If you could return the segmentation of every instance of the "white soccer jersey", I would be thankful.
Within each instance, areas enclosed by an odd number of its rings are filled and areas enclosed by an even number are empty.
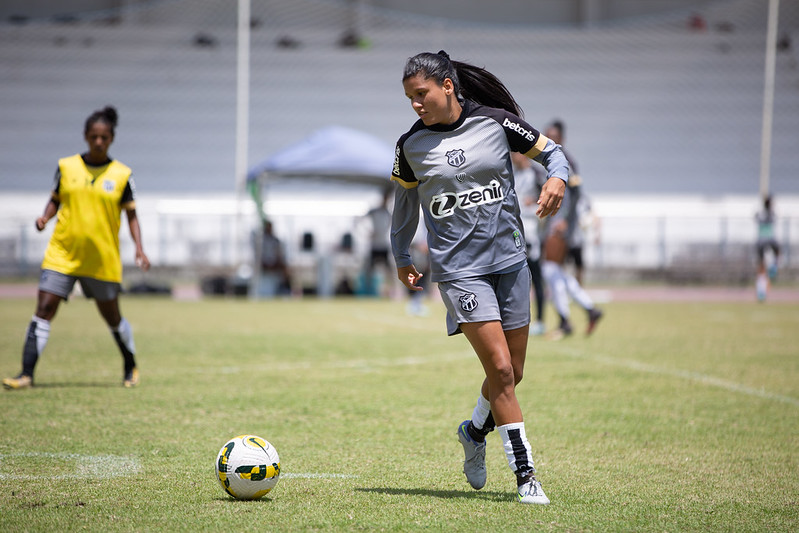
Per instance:
[[[409,248],[418,224],[420,205],[428,232],[432,282],[445,281],[500,272],[526,260],[526,250],[510,155],[511,151],[524,153],[545,166],[549,176],[568,180],[568,164],[559,147],[517,116],[502,109],[490,108],[466,101],[459,119],[454,124],[425,126],[420,119],[397,143],[392,180],[397,182],[391,234],[393,252],[398,268],[412,264]]]

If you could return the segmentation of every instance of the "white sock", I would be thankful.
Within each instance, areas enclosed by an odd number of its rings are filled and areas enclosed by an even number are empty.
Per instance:
[[[570,275],[565,275],[567,290],[574,300],[584,309],[588,310],[593,309],[594,303],[588,294],[580,285],[574,276]]]
[[[50,321],[34,316],[31,320],[37,324],[36,331],[36,342],[38,355],[42,353],[49,339],[50,327]]]
[[[122,318],[119,324],[116,328],[111,328],[113,332],[118,332],[123,343],[128,350],[129,350],[131,354],[135,354],[135,345],[133,337],[133,333],[132,328],[129,322],[124,318]]]
[[[26,331],[25,343],[23,347],[22,362],[22,373],[32,377],[38,360],[46,345],[49,338],[50,328],[50,321],[34,316],[33,316]]]
[[[768,288],[768,276],[764,273],[758,275],[756,279],[756,289],[759,296],[765,296],[767,292]]]
[[[542,265],[542,274],[545,279],[550,292],[550,298],[558,314],[562,317],[568,319],[570,315],[568,290],[566,280],[563,274],[563,270],[558,264],[551,261],[544,261]]]
[[[535,472],[534,465],[530,445],[527,439],[524,424],[523,422],[519,422],[498,426],[498,430],[500,434],[508,463],[512,471],[517,474],[525,473],[529,471]]]
[[[482,430],[490,413],[490,402],[481,395],[478,398],[471,420],[475,428]]]

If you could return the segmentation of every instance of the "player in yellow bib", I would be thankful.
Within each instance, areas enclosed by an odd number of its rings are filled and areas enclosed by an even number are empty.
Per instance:
[[[108,150],[113,141],[118,117],[115,108],[108,106],[89,115],[85,123],[84,137],[88,145],[87,153],[60,159],[50,200],[43,213],[35,222],[37,230],[42,231],[50,219],[58,215],[55,229],[45,253],[40,280],[36,311],[28,327],[22,360],[22,372],[16,377],[2,380],[6,389],[20,389],[32,386],[35,365],[49,338],[50,325],[62,300],[66,300],[77,280],[87,296],[95,299],[99,312],[108,325],[123,357],[123,383],[127,388],[139,384],[139,375],[134,356],[135,348],[131,326],[121,314],[118,299],[122,278],[122,266],[119,250],[119,234],[122,210],[126,212],[131,235],[135,244],[135,259],[137,266],[146,272],[151,264],[143,251],[140,227],[135,208],[135,191],[129,167],[108,157]]]

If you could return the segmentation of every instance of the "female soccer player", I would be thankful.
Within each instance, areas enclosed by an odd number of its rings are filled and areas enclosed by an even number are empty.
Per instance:
[[[496,426],[500,434],[509,465],[516,476],[519,502],[534,504],[550,503],[535,476],[532,455],[515,389],[523,374],[530,319],[530,274],[526,261],[526,249],[514,183],[510,152],[520,152],[546,166],[548,178],[538,199],[538,217],[550,216],[559,210],[568,177],[568,165],[559,147],[520,118],[521,109],[501,81],[484,69],[453,60],[443,51],[436,54],[424,52],[408,59],[401,83],[419,120],[398,140],[392,178],[397,184],[392,224],[392,246],[400,280],[411,290],[422,290],[418,285],[421,275],[412,263],[409,247],[416,229],[421,205],[427,230],[432,280],[437,282],[447,309],[448,334],[464,333],[481,361],[486,376],[471,419],[460,424],[457,434],[465,452],[464,472],[473,489],[481,489],[486,482],[485,437]]]
[[[32,386],[35,365],[48,340],[51,324],[61,301],[67,299],[76,281],[80,282],[85,295],[95,299],[99,312],[110,328],[124,359],[123,385],[134,388],[140,381],[134,357],[135,348],[131,325],[121,315],[118,301],[122,272],[119,248],[119,231],[122,209],[126,212],[131,235],[135,244],[135,262],[145,272],[151,265],[143,250],[140,227],[135,208],[134,187],[130,168],[108,156],[108,150],[113,141],[118,117],[115,108],[108,106],[91,114],[85,122],[84,135],[89,151],[59,160],[53,192],[43,214],[35,222],[37,230],[42,231],[49,220],[58,214],[56,226],[43,260],[36,311],[28,327],[22,358],[22,371],[17,377],[3,379],[3,386],[8,389],[20,389]]]

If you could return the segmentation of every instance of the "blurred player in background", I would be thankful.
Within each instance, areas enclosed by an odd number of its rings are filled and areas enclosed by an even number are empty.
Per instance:
[[[34,222],[38,231],[43,231],[48,221],[58,214],[55,229],[45,253],[40,279],[36,311],[28,327],[22,357],[22,372],[15,377],[2,380],[6,389],[22,389],[32,386],[35,366],[48,341],[51,324],[62,300],[67,300],[77,280],[84,293],[95,300],[100,314],[108,325],[123,357],[123,383],[126,388],[139,384],[139,374],[134,357],[135,349],[132,328],[126,319],[121,316],[118,299],[122,277],[122,267],[119,249],[119,232],[122,210],[126,212],[131,235],[135,244],[135,262],[144,272],[149,269],[150,263],[142,248],[141,231],[135,208],[135,191],[130,168],[108,156],[108,150],[113,141],[118,118],[115,108],[108,106],[91,114],[85,121],[84,138],[88,146],[87,152],[60,159],[51,196],[42,215]]]
[[[570,320],[569,297],[575,300],[588,314],[587,336],[592,333],[603,313],[595,306],[593,301],[575,277],[570,274],[563,268],[568,252],[568,227],[565,219],[560,219],[552,223],[544,244],[542,271],[550,292],[551,299],[560,319],[560,326],[547,337],[552,340],[558,340],[571,334],[573,330]]]
[[[392,178],[397,183],[391,233],[392,246],[399,279],[411,290],[418,290],[421,275],[414,265],[409,249],[417,228],[421,206],[427,228],[432,281],[436,282],[447,309],[448,334],[464,333],[482,363],[486,376],[471,419],[460,424],[457,434],[465,452],[464,472],[473,489],[481,489],[486,482],[485,437],[495,426],[500,434],[508,463],[516,477],[519,502],[529,504],[550,503],[535,476],[532,454],[515,389],[523,374],[530,319],[530,276],[510,153],[519,152],[547,167],[548,177],[538,201],[538,217],[553,215],[560,208],[569,167],[558,146],[520,118],[521,109],[501,81],[484,69],[450,59],[444,51],[437,53],[422,53],[408,59],[403,74],[403,89],[419,119],[398,141]]]
[[[388,296],[385,285],[391,283],[388,274],[390,267],[389,259],[390,249],[390,240],[389,235],[391,223],[391,213],[388,207],[391,196],[391,190],[385,190],[381,198],[381,203],[368,211],[365,216],[365,220],[369,223],[369,254],[364,274],[365,278],[366,294],[378,296]]]
[[[771,196],[766,196],[763,201],[763,208],[755,215],[758,229],[756,247],[758,259],[758,267],[756,281],[757,300],[762,301],[766,299],[770,281],[776,278],[780,251],[775,232],[776,216],[773,209]],[[767,254],[773,254],[769,259],[767,267]]]
[[[512,151],[511,155],[514,167],[515,188],[518,198],[526,243],[527,249],[527,260],[531,275],[535,305],[535,319],[532,323],[529,330],[530,335],[542,335],[545,331],[545,326],[543,320],[545,294],[544,281],[542,277],[540,261],[541,253],[541,243],[539,237],[539,219],[536,215],[536,202],[540,194],[541,186],[537,183],[536,174],[532,168],[531,160],[523,154]]]
[[[575,276],[579,283],[582,284],[584,267],[583,254],[584,237],[580,223],[580,208],[584,206],[582,190],[582,178],[578,171],[577,163],[572,155],[564,146],[565,128],[563,121],[557,119],[552,121],[545,131],[544,134],[562,147],[563,152],[569,164],[570,172],[567,190],[564,199],[564,205],[560,216],[564,217],[567,223],[567,261],[573,263],[575,267]]]

